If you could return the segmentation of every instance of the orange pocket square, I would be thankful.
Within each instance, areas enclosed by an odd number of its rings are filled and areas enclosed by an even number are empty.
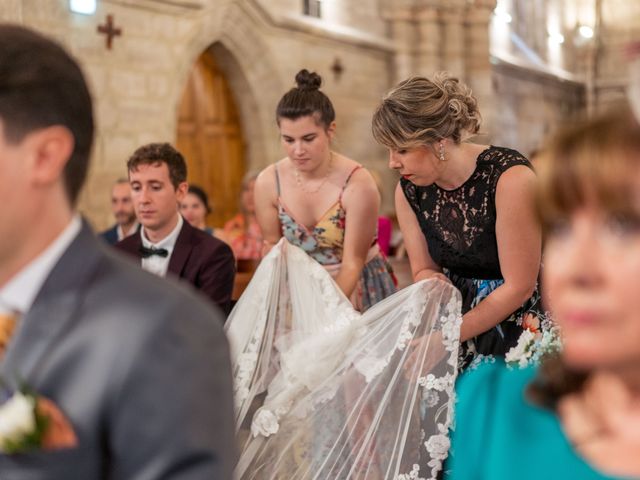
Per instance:
[[[37,410],[39,415],[46,418],[48,422],[41,441],[41,448],[46,449],[58,449],[73,448],[78,445],[77,437],[70,422],[58,407],[49,399],[41,396],[37,398]]]

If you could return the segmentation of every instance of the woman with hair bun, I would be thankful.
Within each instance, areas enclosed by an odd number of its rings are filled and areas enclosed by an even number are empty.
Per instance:
[[[335,113],[331,101],[320,89],[321,76],[303,69],[296,76],[297,85],[283,96],[276,109],[276,119],[286,157],[265,169],[257,179],[255,187],[257,217],[263,233],[266,252],[283,237],[290,243],[301,248],[330,272],[340,288],[358,310],[363,311],[394,292],[395,286],[389,265],[381,254],[376,241],[376,231],[380,198],[374,178],[358,163],[331,149],[331,142],[336,132]]]
[[[354,161],[330,149],[335,130],[335,114],[329,98],[319,90],[321,78],[303,69],[296,77],[297,86],[286,93],[278,104],[276,116],[286,157],[262,171],[255,184],[256,211],[265,243],[265,255],[225,325],[232,351],[237,435],[240,453],[234,476],[239,479],[272,478],[320,479],[377,479],[416,478],[417,466],[435,476],[443,461],[444,434],[449,424],[457,359],[460,303],[458,290],[442,282],[422,282],[395,293],[392,275],[375,239],[380,198],[376,183],[369,172]],[[420,402],[420,383],[429,377],[438,391],[431,391],[427,405]],[[412,353],[416,358],[408,365]]]
[[[535,176],[530,162],[517,151],[502,147],[470,143],[465,140],[479,131],[481,116],[471,90],[457,79],[443,72],[431,78],[415,77],[403,81],[385,95],[373,118],[372,129],[375,140],[389,149],[389,166],[402,176],[395,193],[396,212],[409,257],[414,281],[438,277],[460,289],[463,298],[460,359],[459,366],[463,368],[488,356],[504,356],[515,347],[524,331],[538,332],[550,326],[540,306],[537,282],[541,258],[541,231],[535,216],[532,195]],[[531,338],[529,332],[523,339]]]

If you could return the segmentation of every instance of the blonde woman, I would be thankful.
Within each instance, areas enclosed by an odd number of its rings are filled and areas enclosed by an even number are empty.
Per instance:
[[[530,162],[517,151],[501,147],[469,143],[465,139],[479,131],[481,119],[476,100],[467,86],[444,72],[431,78],[414,77],[400,83],[384,97],[373,118],[373,135],[378,142],[389,149],[389,166],[402,176],[395,193],[396,211],[415,281],[431,278],[439,278],[451,283],[461,291],[463,298],[460,367],[466,367],[477,358],[503,356],[515,345],[525,329],[537,330],[546,326],[536,287],[541,257],[541,231],[534,214],[532,194],[535,176]]]

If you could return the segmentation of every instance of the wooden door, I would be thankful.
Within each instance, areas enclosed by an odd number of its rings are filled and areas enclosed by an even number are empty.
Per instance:
[[[207,219],[210,226],[220,227],[238,211],[241,181],[245,172],[244,145],[237,110],[226,79],[210,53],[205,52],[199,58],[192,69],[183,94],[178,115],[177,147],[185,157],[188,168],[188,182],[201,186],[208,194],[212,211]]]

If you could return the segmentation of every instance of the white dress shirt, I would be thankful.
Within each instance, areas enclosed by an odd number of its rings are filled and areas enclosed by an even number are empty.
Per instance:
[[[158,255],[154,255],[141,259],[141,264],[143,269],[162,277],[165,277],[167,272],[170,259],[178,236],[183,225],[183,220],[181,215],[178,215],[178,222],[175,228],[163,239],[156,243],[152,243],[146,238],[144,226],[141,228],[140,233],[142,241],[142,245],[147,248],[154,248],[158,249],[163,248],[167,250],[168,254],[165,258]]]
[[[81,230],[82,223],[78,214],[74,215],[71,221],[59,236],[41,253],[16,274],[4,287],[0,288],[0,313],[17,313],[21,315],[29,311],[42,286],[58,261]]]

